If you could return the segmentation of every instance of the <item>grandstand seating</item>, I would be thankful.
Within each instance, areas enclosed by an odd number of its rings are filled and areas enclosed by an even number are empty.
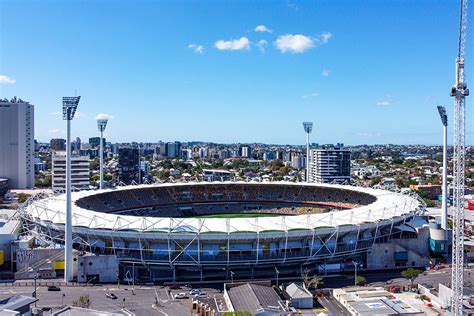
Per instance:
[[[155,186],[115,190],[87,196],[77,200],[76,205],[83,208],[100,212],[126,214],[140,216],[173,217],[187,217],[203,215],[249,213],[268,213],[294,215],[325,212],[331,210],[352,208],[373,203],[376,198],[371,195],[351,190],[337,188],[313,186],[298,186],[281,184],[275,185],[248,183],[250,184],[201,184],[170,186]]]

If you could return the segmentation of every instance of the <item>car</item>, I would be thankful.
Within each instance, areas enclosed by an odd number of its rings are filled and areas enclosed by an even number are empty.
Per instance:
[[[176,299],[184,299],[188,298],[187,294],[183,292],[179,293],[178,293],[173,297]]]
[[[200,297],[207,297],[207,293],[205,292],[201,292],[197,294],[194,294],[194,296],[195,298]]]
[[[114,300],[118,298],[117,297],[114,293],[106,293],[106,297]]]
[[[199,295],[201,292],[201,290],[199,289],[191,289],[189,292],[190,295]]]
[[[181,287],[179,285],[173,284],[168,286],[170,290],[171,289],[181,289]]]
[[[54,285],[52,286],[48,286],[47,290],[50,291],[61,291],[60,287]]]

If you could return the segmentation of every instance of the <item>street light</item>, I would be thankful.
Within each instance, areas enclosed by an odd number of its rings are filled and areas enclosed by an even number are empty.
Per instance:
[[[37,280],[39,276],[39,275],[40,274],[36,273],[33,278],[34,280],[34,291],[32,296],[36,299],[37,297]],[[28,272],[33,272],[34,270],[34,269],[30,267],[28,270]],[[35,308],[36,306],[36,300],[35,302]]]
[[[66,216],[65,239],[65,283],[72,281],[73,274],[72,239],[72,221],[71,198],[71,144],[70,139],[71,135],[71,122],[74,117],[77,108],[80,100],[80,96],[73,97],[63,97],[63,120],[67,120],[66,159]]]
[[[354,261],[352,261],[352,263],[354,266],[355,271],[354,280],[354,286],[357,286],[357,267],[358,263]]]
[[[98,129],[100,133],[100,179],[99,188],[102,189],[103,189],[103,163],[104,165],[103,158],[103,132],[104,132],[107,125],[108,120],[106,119],[97,119]]]
[[[304,131],[305,131],[307,137],[306,138],[306,182],[310,182],[309,179],[309,174],[310,170],[309,165],[309,136],[312,131],[313,123],[314,122],[303,122]]]
[[[275,265],[274,269],[275,268],[277,278],[276,276],[276,285],[278,289],[279,281],[279,271]]]
[[[96,279],[98,278],[96,276],[92,278],[86,282],[87,293],[87,297],[89,300],[89,289],[88,287],[90,282],[91,282]]]
[[[448,123],[447,120],[447,116],[445,107],[438,105],[437,107],[443,127],[443,168],[442,175],[443,179],[442,192],[442,204],[441,225],[442,229],[447,230],[447,172],[447,127]]]

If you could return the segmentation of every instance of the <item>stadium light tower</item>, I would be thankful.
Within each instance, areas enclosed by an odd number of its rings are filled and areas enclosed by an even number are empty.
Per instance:
[[[104,165],[103,158],[103,133],[105,130],[108,120],[106,119],[98,119],[97,121],[98,127],[99,132],[100,130],[100,181],[99,185],[100,189],[103,189],[103,163]]]
[[[443,158],[442,181],[442,202],[441,225],[442,229],[447,230],[447,126],[448,126],[446,110],[444,106],[438,105],[437,107],[441,120],[443,127]]]
[[[465,66],[467,30],[467,0],[461,0],[460,11],[460,17],[458,43],[458,54],[456,60],[456,71],[455,84],[451,89],[450,95],[455,98],[454,111],[454,118],[453,171],[454,178],[453,183],[453,227],[452,250],[452,282],[451,313],[456,316],[463,316],[464,260],[464,232],[465,226],[464,222],[465,214],[464,215],[465,161],[466,148],[465,145],[465,116],[466,110],[465,97],[469,95],[469,90],[465,81]]]
[[[312,133],[313,122],[303,122],[303,126],[307,137],[306,138],[306,182],[309,182],[309,170],[310,172],[309,163],[309,138],[311,131]]]
[[[71,136],[71,122],[74,117],[76,110],[80,100],[80,96],[73,97],[63,97],[63,120],[67,120],[66,159],[66,216],[65,239],[65,282],[69,282],[72,281],[73,275],[72,238],[72,222],[71,199],[71,144],[70,140]]]

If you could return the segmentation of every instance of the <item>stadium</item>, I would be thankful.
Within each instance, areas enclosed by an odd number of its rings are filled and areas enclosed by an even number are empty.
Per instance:
[[[336,267],[342,269],[356,260],[368,268],[367,255],[374,245],[416,233],[411,224],[424,207],[416,196],[378,189],[357,187],[344,185],[278,182],[202,182],[198,183],[170,183],[119,187],[115,189],[72,192],[73,234],[74,248],[80,252],[117,256],[120,263],[120,272],[122,276],[132,269],[137,279],[178,281],[185,280],[214,280],[235,278],[257,278],[299,274],[305,269],[320,271]],[[24,206],[23,215],[29,231],[45,242],[64,244],[65,212],[65,194],[33,198]]]

